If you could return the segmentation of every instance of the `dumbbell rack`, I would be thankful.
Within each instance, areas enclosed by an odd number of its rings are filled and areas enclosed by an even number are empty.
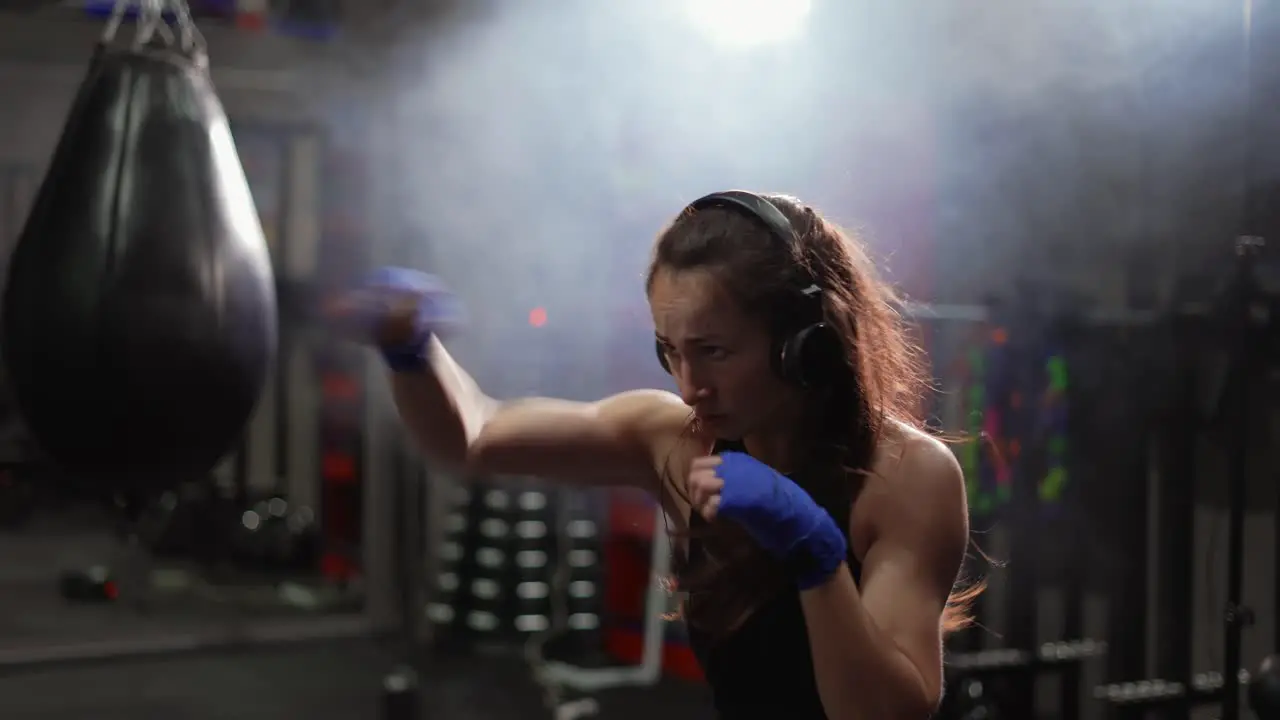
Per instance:
[[[667,591],[656,582],[650,583],[646,599],[643,658],[637,666],[595,667],[543,656],[549,643],[566,640],[572,655],[599,645],[601,589],[598,529],[579,492],[547,489],[526,479],[491,484],[472,484],[453,488],[444,520],[445,532],[440,548],[441,569],[434,598],[427,607],[427,617],[437,627],[436,645],[447,651],[465,651],[476,646],[512,646],[523,642],[536,681],[545,689],[548,701],[557,715],[572,710],[577,717],[594,712],[590,698],[571,700],[564,692],[589,695],[607,688],[655,684],[661,675]],[[655,509],[651,575],[664,578],[670,571],[670,551],[663,512]]]
[[[1050,671],[1095,658],[1104,656],[1107,650],[1107,643],[1090,639],[1044,643],[1035,650],[997,649],[955,654],[948,657],[947,670],[956,677],[1005,672],[1013,670]]]
[[[427,615],[437,627],[442,648],[464,650],[477,644],[515,646],[543,633],[568,634],[570,644],[590,648],[599,630],[600,594],[597,527],[579,493],[545,487],[522,477],[455,487],[445,517],[445,533],[440,548],[441,569],[433,601],[427,607]]]
[[[1188,683],[1156,679],[1102,685],[1095,689],[1094,697],[1120,711],[1143,712],[1164,707],[1174,707],[1187,708],[1224,702],[1227,683],[1221,672],[1196,673]],[[1238,687],[1249,682],[1250,673],[1242,668],[1237,674],[1233,684]]]
[[[1014,677],[1028,682],[1031,678],[1058,673],[1068,673],[1079,668],[1086,661],[1105,656],[1108,647],[1105,642],[1089,639],[1044,643],[1034,650],[1008,649],[994,649],[952,654],[948,656],[946,664],[946,680],[949,687],[961,688],[959,702],[975,700],[986,694],[981,682],[997,678]],[[955,697],[950,693],[939,715],[940,720],[954,716]],[[1066,692],[1071,693],[1074,688],[1067,687]]]
[[[548,493],[531,489],[517,492],[499,483],[475,483],[452,488],[452,505],[445,517],[445,534],[440,547],[441,570],[437,587],[438,596],[428,607],[428,616],[441,632],[439,637],[445,648],[464,649],[476,643],[511,642],[524,634],[543,631],[549,626],[552,541]]]
[[[653,685],[661,677],[666,612],[669,601],[667,590],[656,580],[670,575],[670,547],[666,519],[661,507],[654,510],[655,525],[651,547],[651,571],[644,604],[643,649],[640,663],[632,666],[601,668],[584,668],[560,662],[549,662],[537,671],[542,682],[562,686],[581,692],[591,692],[618,687]]]

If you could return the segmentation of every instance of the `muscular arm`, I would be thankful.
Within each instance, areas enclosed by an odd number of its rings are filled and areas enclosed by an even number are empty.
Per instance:
[[[433,337],[428,348],[430,371],[421,373],[390,373],[390,380],[394,402],[404,423],[427,456],[436,461],[455,468],[465,466],[469,448],[478,436],[485,423],[496,411],[498,403],[484,395],[476,383],[448,353],[439,341]]]
[[[871,488],[872,496],[859,499],[876,503],[874,536],[864,556],[861,588],[855,584],[847,571],[838,572],[826,583],[801,594],[809,633],[819,692],[829,717],[844,720],[925,720],[936,708],[942,693],[942,651],[941,616],[964,557],[968,534],[967,512],[962,475],[954,458],[943,445],[922,436],[906,443],[901,460]]]
[[[652,491],[657,485],[657,469],[688,414],[688,408],[672,394],[655,390],[626,392],[591,404],[534,397],[502,403],[486,396],[438,341],[433,340],[429,350],[431,372],[392,375],[393,398],[404,422],[429,457],[448,466],[465,468],[468,472],[540,475],[571,481],[638,486]]]

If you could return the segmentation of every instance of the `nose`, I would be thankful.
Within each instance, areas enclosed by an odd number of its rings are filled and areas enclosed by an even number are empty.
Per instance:
[[[691,407],[695,407],[706,400],[710,395],[710,390],[705,388],[697,388],[687,387],[682,385],[680,391],[681,397],[685,404]]]
[[[710,387],[694,374],[689,363],[677,363],[675,376],[680,395],[685,404],[694,407],[709,398],[712,393]]]

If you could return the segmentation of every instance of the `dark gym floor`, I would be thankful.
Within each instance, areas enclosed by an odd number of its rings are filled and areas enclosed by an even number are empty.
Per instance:
[[[392,655],[370,642],[349,641],[248,653],[165,658],[140,662],[120,662],[19,674],[0,679],[0,717],[11,720],[380,720],[378,711],[383,674],[394,664]],[[541,708],[539,696],[521,662],[514,660],[473,657],[426,662],[423,672],[423,720],[530,720],[552,717]],[[681,683],[664,683],[652,688],[609,691],[599,696],[602,720],[692,720],[709,716],[704,689]]]
[[[383,677],[400,659],[387,645],[370,640],[344,640],[259,648],[235,652],[207,652],[11,670],[0,667],[0,718],[7,720],[328,720],[377,720]],[[212,617],[169,611],[142,617],[120,606],[67,603],[57,596],[56,581],[59,571],[103,562],[111,544],[107,534],[30,532],[0,534],[0,660],[51,645],[154,636],[208,628]],[[549,717],[521,659],[469,656],[430,659],[422,663],[424,720],[538,720]],[[679,720],[709,717],[708,697],[702,687],[672,681],[652,688],[611,691],[599,696],[602,720]]]

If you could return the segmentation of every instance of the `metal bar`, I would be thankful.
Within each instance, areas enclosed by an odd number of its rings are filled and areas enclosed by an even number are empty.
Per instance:
[[[289,361],[301,340],[294,323],[287,320],[278,325],[278,354],[275,370],[275,416],[273,426],[275,491],[288,493],[290,476],[290,414],[292,397]],[[275,215],[271,220],[275,225],[276,257],[272,258],[276,276],[290,274],[287,260],[290,255],[292,220],[291,215],[294,197],[293,184],[296,180],[293,167],[294,144],[287,137],[277,140],[281,165],[277,169],[279,186],[277,190],[278,207],[274,208]]]
[[[91,663],[118,659],[168,655],[178,653],[224,650],[275,644],[366,637],[373,635],[371,623],[363,616],[353,615],[291,621],[283,620],[245,623],[229,629],[158,634],[152,637],[92,641],[54,645],[47,644],[0,649],[0,673],[28,669],[39,669],[50,665],[74,663]]]
[[[425,467],[411,458],[399,433],[387,433],[388,437],[383,449],[391,456],[390,474],[396,491],[395,554],[397,562],[396,580],[405,656],[402,660],[409,662],[417,646],[425,639],[426,575],[426,491],[429,481]]]
[[[1222,712],[1222,720],[1239,720],[1241,716],[1238,671],[1241,665],[1243,630],[1248,623],[1246,610],[1243,605],[1244,570],[1243,566],[1245,507],[1247,500],[1246,480],[1250,447],[1248,436],[1251,428],[1250,399],[1255,387],[1250,351],[1247,347],[1237,351],[1244,355],[1233,370],[1234,378],[1229,379],[1232,401],[1228,407],[1235,420],[1230,442],[1227,471],[1228,499],[1228,521],[1226,611],[1224,621],[1224,690]]]
[[[1149,670],[1146,666],[1146,642],[1148,621],[1146,603],[1148,517],[1145,506],[1148,499],[1145,492],[1123,492],[1120,487],[1144,488],[1148,465],[1149,431],[1144,428],[1130,428],[1126,437],[1130,440],[1121,444],[1130,449],[1115,459],[1114,470],[1114,480],[1116,487],[1112,496],[1113,532],[1123,550],[1117,560],[1111,603],[1112,651],[1108,670],[1112,679],[1122,681],[1146,676]]]
[[[1173,315],[1181,317],[1208,317],[1211,309],[1208,305],[1193,303],[1180,306],[1171,311],[1120,309],[1096,309],[1085,312],[1075,317],[1085,324],[1117,327],[1150,325]],[[980,323],[992,321],[995,317],[988,305],[938,304],[906,302],[899,307],[904,316],[920,320],[937,320]]]
[[[1003,365],[1004,382],[989,382],[988,388],[1004,387],[993,392],[993,400],[1002,407],[1009,438],[1020,445],[1021,451],[1007,460],[1013,465],[1009,503],[1001,511],[1001,521],[1009,532],[1008,602],[1004,640],[1011,649],[1030,650],[1038,646],[1036,621],[1043,577],[1038,559],[1041,555],[1040,505],[1036,489],[1046,470],[1043,438],[1037,438],[1036,402],[1016,402],[1016,397],[1033,398],[1042,380],[1041,373],[1047,348],[1042,338],[1039,343],[1029,337],[1022,342],[1012,342],[1006,347],[1009,357]],[[1011,716],[1034,718],[1037,682],[1033,680],[1010,686],[1007,698]]]
[[[1068,481],[1062,499],[1066,530],[1070,537],[1086,537],[1090,529],[1085,521],[1087,508],[1079,479],[1084,476],[1088,462],[1071,434],[1071,428],[1088,422],[1080,408],[1079,398],[1072,398],[1070,391],[1076,384],[1068,382],[1066,396],[1061,401],[1065,403],[1067,415],[1064,432],[1068,450],[1061,461],[1067,472]],[[1084,607],[1086,590],[1090,585],[1088,554],[1078,549],[1066,553],[1060,585],[1064,593],[1064,609],[1063,636],[1070,638],[1083,636],[1085,629]],[[1076,663],[1065,668],[1060,687],[1062,695],[1060,720],[1079,720],[1082,715],[1082,690],[1084,675],[1083,668]],[[1066,349],[1067,365],[1071,366],[1070,350]]]
[[[644,628],[642,657],[639,664],[610,668],[585,668],[552,661],[535,670],[544,682],[557,683],[582,692],[591,692],[620,687],[653,685],[661,676],[665,632],[667,621],[665,615],[669,600],[667,591],[658,579],[665,579],[670,574],[671,550],[666,517],[662,508],[658,507],[655,511],[655,525],[652,536],[650,578],[647,588],[644,610]]]
[[[1175,375],[1172,402],[1162,410],[1164,415],[1159,422],[1160,465],[1153,482],[1157,482],[1157,531],[1161,539],[1158,550],[1157,597],[1155,622],[1156,650],[1155,675],[1181,683],[1189,683],[1192,678],[1192,646],[1194,548],[1191,533],[1182,529],[1194,527],[1194,495],[1197,437],[1199,433],[1195,376],[1191,361],[1180,354],[1174,353]],[[1191,707],[1170,708],[1166,717],[1170,720],[1189,720]]]

